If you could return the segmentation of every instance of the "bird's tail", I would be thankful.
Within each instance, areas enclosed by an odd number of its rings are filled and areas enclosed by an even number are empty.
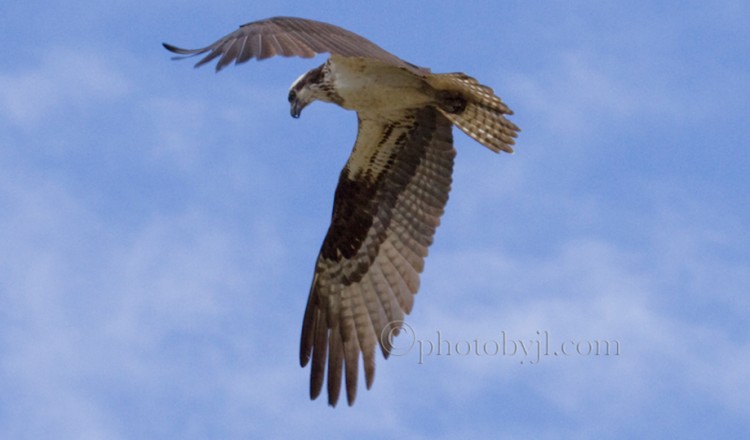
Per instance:
[[[492,88],[482,85],[475,79],[463,73],[431,74],[427,80],[433,88],[443,93],[446,98],[447,105],[438,107],[445,116],[465,133],[483,145],[495,152],[505,151],[511,153],[515,138],[520,130],[515,124],[504,117],[514,113],[494,93]]]

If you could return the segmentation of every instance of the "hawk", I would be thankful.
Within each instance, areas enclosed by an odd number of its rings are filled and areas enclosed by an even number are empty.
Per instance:
[[[464,73],[437,74],[401,59],[355,33],[327,23],[298,18],[276,17],[245,24],[207,47],[191,50],[163,44],[179,58],[206,54],[194,67],[216,60],[216,72],[232,63],[241,64],[253,58],[261,60],[277,55],[311,58],[323,52],[331,55],[323,64],[302,75],[291,85],[288,96],[292,116],[298,118],[305,107],[316,100],[335,104],[358,114],[358,131],[353,150],[340,175],[334,198],[331,223],[321,247],[302,324],[300,362],[303,368],[311,361],[310,399],[319,397],[327,371],[328,404],[336,406],[344,377],[348,404],[352,405],[356,396],[360,357],[364,363],[365,383],[369,390],[374,379],[376,346],[387,359],[392,346],[392,337],[413,305],[425,259],[448,198],[455,153],[452,135],[453,125],[494,152],[511,152],[519,128],[505,117],[513,112],[486,86]]]

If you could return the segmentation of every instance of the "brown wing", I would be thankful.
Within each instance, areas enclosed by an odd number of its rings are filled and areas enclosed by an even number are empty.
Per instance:
[[[424,260],[448,198],[455,152],[452,142],[451,123],[433,107],[426,107],[377,118],[359,114],[359,131],[353,152],[341,174],[335,195],[332,222],[320,251],[302,328],[300,361],[303,368],[312,358],[310,394],[314,400],[321,392],[327,363],[328,373],[328,402],[333,406],[337,404],[343,372],[345,376],[348,404],[352,405],[356,396],[359,357],[363,358],[367,389],[371,386],[374,377],[376,345],[380,345],[384,356],[388,357],[391,342],[382,336],[383,330],[398,326],[403,318],[411,310]]]
[[[233,62],[240,64],[254,58],[261,60],[277,55],[286,56],[312,57],[316,54],[326,52],[343,56],[372,58],[411,70],[415,73],[428,73],[429,69],[421,68],[406,62],[359,35],[337,26],[312,20],[288,17],[275,17],[242,25],[239,29],[227,35],[210,45],[199,49],[182,49],[163,42],[165,48],[180,55],[193,56],[208,53],[194,66],[198,67],[217,58],[216,70],[218,71]]]

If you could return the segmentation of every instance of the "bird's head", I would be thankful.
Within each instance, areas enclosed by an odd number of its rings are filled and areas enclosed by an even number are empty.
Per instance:
[[[327,71],[326,64],[322,65],[309,71],[301,76],[294,82],[290,88],[288,98],[292,117],[299,119],[302,109],[315,100],[319,100],[333,103],[327,79]]]

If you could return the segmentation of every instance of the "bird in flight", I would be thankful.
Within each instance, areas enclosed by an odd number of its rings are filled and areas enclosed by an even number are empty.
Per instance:
[[[486,86],[464,73],[436,74],[401,59],[355,33],[327,23],[298,18],[275,17],[246,24],[208,46],[188,51],[165,43],[164,47],[181,58],[205,54],[194,67],[216,60],[216,72],[232,63],[241,64],[253,58],[261,60],[277,55],[309,58],[321,53],[330,53],[326,62],[302,75],[291,86],[288,97],[292,117],[298,118],[305,107],[316,100],[335,104],[358,114],[358,131],[353,150],[341,173],[335,193],[331,223],[321,247],[302,324],[300,363],[304,368],[311,360],[310,399],[319,397],[327,373],[328,404],[336,406],[344,378],[348,404],[352,405],[356,396],[360,357],[364,363],[365,383],[369,390],[374,379],[376,346],[387,359],[392,347],[392,336],[397,334],[405,315],[411,312],[427,253],[448,198],[455,153],[452,135],[453,125],[494,152],[511,152],[519,128],[505,117],[513,112]]]

